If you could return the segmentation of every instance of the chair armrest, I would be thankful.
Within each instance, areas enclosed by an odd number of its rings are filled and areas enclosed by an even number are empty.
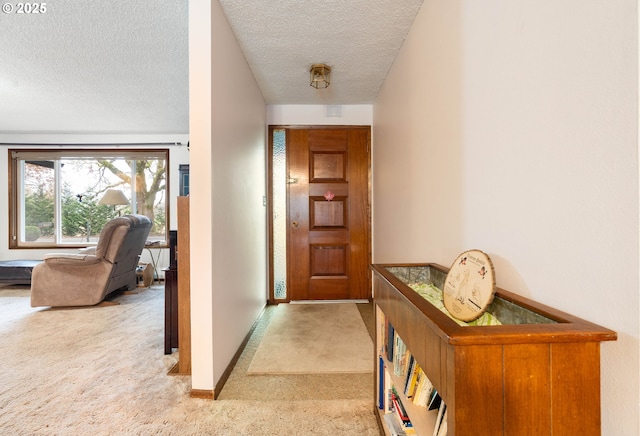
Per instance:
[[[79,253],[85,255],[90,254],[92,255],[96,253],[96,246],[91,246],[89,247],[83,248],[78,250]]]
[[[88,254],[79,254],[57,253],[52,253],[44,256],[44,260],[46,264],[51,265],[90,265],[98,263],[102,260],[94,255]]]

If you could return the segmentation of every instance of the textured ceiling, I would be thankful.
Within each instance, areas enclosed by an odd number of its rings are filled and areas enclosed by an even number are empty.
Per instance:
[[[47,3],[46,13],[35,14],[0,13],[0,133],[40,132],[131,133],[171,134],[188,132],[188,0],[112,0],[96,1],[57,0]],[[372,103],[421,5],[421,0],[220,0],[250,66],[268,104],[315,104],[332,105]],[[309,86],[309,67],[315,63],[326,63],[332,67],[332,83],[328,89],[316,90]]]
[[[369,104],[373,102],[422,4],[422,0],[226,0],[219,0],[246,56],[248,62],[268,104]],[[317,90],[309,86],[309,67],[315,63],[325,63],[332,67],[331,85],[328,89]]]
[[[114,0],[96,1],[57,0],[47,3],[46,13],[39,14],[0,13],[0,132],[53,132],[188,133],[188,17],[187,0],[165,0],[151,3],[147,0],[118,1]]]

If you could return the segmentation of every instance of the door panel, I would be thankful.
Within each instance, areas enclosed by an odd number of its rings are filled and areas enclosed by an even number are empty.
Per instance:
[[[347,221],[347,217],[346,215],[347,209],[346,203],[347,197],[335,197],[332,201],[328,201],[323,197],[310,197],[310,214],[311,230],[318,230],[326,228],[333,229],[346,229]]]
[[[311,169],[311,181],[320,183],[329,180],[346,182],[345,163],[347,157],[345,152],[328,153],[316,152],[312,150],[310,155],[311,161],[310,167]]]
[[[308,291],[309,287],[309,264],[310,260],[309,249],[308,197],[309,193],[308,165],[309,159],[308,136],[308,130],[289,129],[287,133],[287,154],[289,175],[288,190],[288,222],[287,245],[287,286],[290,299],[295,300],[309,299]]]
[[[291,300],[322,299],[362,299],[370,297],[370,275],[369,270],[370,254],[369,181],[369,128],[289,129],[287,139],[289,179],[288,192],[288,232],[287,236],[288,286]]]

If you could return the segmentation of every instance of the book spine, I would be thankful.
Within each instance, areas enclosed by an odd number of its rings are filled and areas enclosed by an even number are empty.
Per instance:
[[[378,405],[379,409],[384,410],[385,385],[385,372],[384,359],[381,357],[379,357],[379,369],[378,376],[379,380],[378,401]]]

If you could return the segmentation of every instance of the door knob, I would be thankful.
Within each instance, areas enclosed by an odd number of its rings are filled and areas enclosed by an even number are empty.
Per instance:
[[[292,221],[291,226],[295,228],[299,227],[298,226],[298,221]]]

